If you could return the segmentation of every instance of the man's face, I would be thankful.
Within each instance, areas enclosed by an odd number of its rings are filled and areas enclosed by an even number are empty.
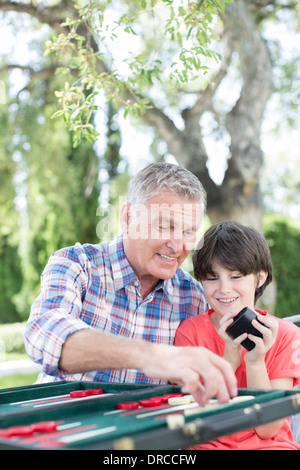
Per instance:
[[[201,218],[201,207],[199,203],[183,199],[176,195],[169,193],[164,193],[148,199],[146,203],[137,205],[126,204],[122,209],[121,217],[124,236],[124,245],[125,253],[130,263],[142,285],[148,285],[154,287],[160,279],[168,279],[172,277],[193,248],[197,231],[199,227]]]

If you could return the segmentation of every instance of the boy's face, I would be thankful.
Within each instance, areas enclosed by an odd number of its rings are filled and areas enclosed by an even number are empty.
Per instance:
[[[223,267],[216,260],[212,264],[212,269],[215,276],[208,275],[206,280],[201,281],[205,292],[206,298],[212,309],[214,309],[218,315],[222,316],[228,313],[232,313],[236,314],[245,307],[249,307],[250,309],[254,309],[255,288],[262,286],[268,274],[263,271],[257,274],[252,274],[244,275],[237,271],[231,271]]]

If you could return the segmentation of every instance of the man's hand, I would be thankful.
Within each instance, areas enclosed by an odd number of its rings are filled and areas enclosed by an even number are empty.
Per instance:
[[[211,398],[216,397],[220,403],[227,403],[231,397],[237,395],[237,382],[231,365],[225,360],[203,347],[179,347],[156,345],[155,349],[155,353],[150,356],[148,362],[144,364],[143,371],[147,376],[154,378],[164,378],[171,382],[182,386],[182,392],[194,394],[197,401],[202,405],[208,402]]]

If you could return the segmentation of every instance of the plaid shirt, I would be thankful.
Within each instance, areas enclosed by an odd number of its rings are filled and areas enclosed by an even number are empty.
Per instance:
[[[139,370],[98,370],[82,374],[65,374],[58,366],[62,347],[68,336],[82,329],[91,328],[112,334],[159,343],[173,344],[175,333],[180,322],[189,316],[201,314],[208,308],[203,292],[199,284],[188,274],[179,269],[172,279],[161,281],[145,300],[140,295],[140,284],[124,253],[122,237],[118,237],[115,241],[98,245],[80,244],[60,250],[52,255],[41,277],[41,293],[32,305],[31,314],[26,326],[25,343],[27,353],[32,360],[43,365],[38,381],[78,380],[103,382],[164,383],[163,381],[149,379]]]

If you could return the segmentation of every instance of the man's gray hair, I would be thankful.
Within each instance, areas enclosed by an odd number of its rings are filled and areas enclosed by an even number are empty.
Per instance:
[[[189,171],[175,164],[165,163],[153,163],[141,170],[132,181],[131,185],[129,189],[128,202],[132,204],[143,203],[153,196],[167,192],[172,193],[187,200],[197,201],[201,204],[204,211],[206,204],[206,193],[202,185],[196,176]]]

